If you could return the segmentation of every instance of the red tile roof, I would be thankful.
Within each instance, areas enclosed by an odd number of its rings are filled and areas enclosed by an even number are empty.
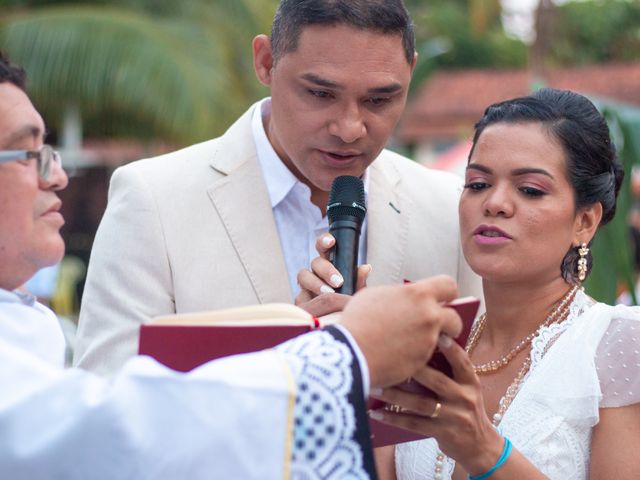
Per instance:
[[[457,71],[438,71],[431,76],[409,102],[405,113],[397,131],[397,136],[402,142],[413,143],[424,138],[464,138],[470,135],[473,125],[480,117],[487,106],[498,101],[528,94],[531,90],[532,78],[530,72],[525,70],[459,70]],[[595,65],[557,69],[549,71],[546,76],[545,84],[554,88],[569,89],[585,94],[609,99],[633,105],[640,106],[640,62],[635,63]]]

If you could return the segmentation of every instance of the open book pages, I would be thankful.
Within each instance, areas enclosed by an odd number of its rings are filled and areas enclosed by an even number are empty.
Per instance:
[[[186,313],[162,316],[155,318],[148,323],[154,325],[189,326],[258,326],[297,325],[313,327],[317,326],[313,316],[304,310],[294,305],[283,303],[266,303],[268,304],[254,305],[227,309],[193,313]],[[319,319],[320,327],[336,323],[339,319],[339,314],[330,314]]]

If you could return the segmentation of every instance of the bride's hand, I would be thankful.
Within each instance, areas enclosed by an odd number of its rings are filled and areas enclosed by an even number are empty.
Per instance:
[[[320,236],[316,241],[316,249],[320,255],[311,262],[311,270],[301,270],[298,274],[297,279],[301,289],[295,300],[295,304],[316,316],[320,316],[342,310],[351,297],[335,293],[335,289],[340,287],[344,281],[339,272],[329,261],[329,254],[335,243],[335,239],[331,234],[327,233]],[[356,291],[365,287],[367,278],[371,270],[370,265],[360,265],[358,269]]]
[[[381,410],[372,413],[373,417],[386,423],[407,429],[437,439],[439,447],[446,455],[454,459],[471,475],[488,471],[496,462],[502,452],[504,440],[493,426],[485,411],[480,382],[474,371],[471,361],[464,350],[448,337],[442,337],[438,345],[453,369],[453,379],[439,371],[428,366],[423,367],[413,375],[414,379],[436,393],[437,399],[423,395],[405,392],[396,388],[385,389],[379,394],[372,392],[373,396],[390,404],[400,406],[400,413]]]

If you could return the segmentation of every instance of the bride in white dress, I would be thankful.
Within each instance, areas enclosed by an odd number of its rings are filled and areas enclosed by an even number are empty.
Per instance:
[[[379,452],[379,478],[416,479],[622,479],[640,479],[640,307],[613,307],[596,302],[578,288],[592,264],[588,248],[598,227],[612,219],[621,178],[606,122],[587,99],[574,93],[545,89],[533,95],[491,106],[477,125],[459,209],[463,252],[473,270],[483,277],[486,312],[475,325],[465,351],[453,344],[443,349],[454,369],[454,381],[427,367],[416,378],[438,394],[437,400],[404,393],[393,389],[385,390],[379,397],[403,408],[404,413],[378,412],[374,416],[428,435],[431,439],[403,444]]]
[[[455,371],[453,380],[426,366],[414,378],[438,394],[436,399],[389,388],[373,394],[395,406],[389,411],[371,412],[372,417],[425,434],[429,439],[376,450],[378,472],[380,479],[558,479],[640,479],[640,307],[608,306],[594,301],[579,288],[591,268],[592,259],[588,249],[598,228],[613,218],[622,175],[605,121],[588,99],[570,92],[545,89],[532,95],[489,106],[476,129],[459,210],[462,247],[470,267],[483,278],[486,313],[476,322],[465,351],[446,338],[439,345]],[[305,299],[319,294],[318,284],[335,274],[319,239],[320,258],[314,260],[313,273],[303,271],[299,277]]]

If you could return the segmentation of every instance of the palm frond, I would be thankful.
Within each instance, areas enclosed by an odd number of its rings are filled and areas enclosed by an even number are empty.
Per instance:
[[[229,120],[222,114],[227,110],[224,89],[226,85],[224,68],[217,68],[218,48],[206,31],[185,20],[161,20],[129,9],[106,7],[74,7],[50,8],[7,16],[0,21],[0,48],[7,50],[15,61],[25,67],[30,77],[30,93],[37,104],[57,108],[69,103],[78,103],[83,111],[94,112],[108,107],[144,118],[172,140],[187,141],[208,138]]]

